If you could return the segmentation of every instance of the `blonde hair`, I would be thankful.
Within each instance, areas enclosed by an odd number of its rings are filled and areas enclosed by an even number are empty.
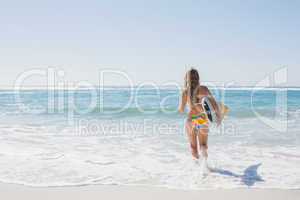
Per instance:
[[[191,103],[194,103],[198,101],[197,95],[198,88],[200,84],[200,78],[199,74],[197,70],[193,68],[192,68],[186,73],[185,78],[185,89],[187,92],[189,99],[190,97]]]

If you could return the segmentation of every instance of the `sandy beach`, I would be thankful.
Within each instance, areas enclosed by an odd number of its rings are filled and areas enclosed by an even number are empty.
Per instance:
[[[234,200],[241,199],[246,200],[250,199],[263,200],[279,200],[283,199],[288,200],[295,200],[299,198],[300,194],[300,190],[290,190],[268,189],[245,189],[223,190],[205,190],[193,191],[175,190],[163,188],[130,186],[93,186],[71,187],[63,187],[37,188],[11,184],[0,184],[0,195],[2,199],[8,199],[12,200],[17,199],[29,200],[52,199],[68,199],[77,200],[90,199],[90,200],[102,198],[109,199],[129,199],[133,200],[138,199],[174,199],[196,199],[203,198],[212,200],[217,199],[229,199]]]

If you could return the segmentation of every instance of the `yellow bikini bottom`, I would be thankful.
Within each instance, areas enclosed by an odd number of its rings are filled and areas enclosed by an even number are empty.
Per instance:
[[[193,128],[194,128],[198,129],[203,128],[203,127],[208,125],[209,121],[206,114],[204,113],[205,112],[201,113],[197,115],[192,115],[191,121],[192,121]]]

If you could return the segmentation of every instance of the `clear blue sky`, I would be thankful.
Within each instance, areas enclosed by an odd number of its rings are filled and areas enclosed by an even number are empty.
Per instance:
[[[132,1],[110,0],[105,1],[97,0],[92,1],[58,0],[44,1],[32,0],[20,1],[1,1],[0,14],[1,29],[0,34],[0,70],[1,76],[0,85],[10,85],[19,73],[27,69],[53,66],[66,71],[66,79],[73,81],[88,80],[97,83],[98,76],[97,71],[102,68],[123,69],[137,83],[145,81],[152,81],[160,83],[170,80],[181,82],[186,66],[197,66],[204,80],[223,82],[235,81],[237,85],[252,85],[263,78],[267,74],[282,66],[288,66],[289,85],[300,85],[300,11],[300,1],[294,0],[262,0],[228,1],[174,0],[170,1],[156,0],[143,1],[139,0]],[[39,80],[32,80],[31,84],[41,84]]]

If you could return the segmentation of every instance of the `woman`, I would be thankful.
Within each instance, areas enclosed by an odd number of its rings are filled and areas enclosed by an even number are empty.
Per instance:
[[[201,104],[203,97],[207,97],[211,100],[212,105],[216,112],[218,126],[221,121],[221,117],[220,113],[219,108],[214,98],[207,87],[200,84],[200,80],[198,72],[196,69],[191,69],[186,73],[185,78],[185,87],[182,93],[181,104],[180,102],[179,111],[181,113],[183,113],[187,104],[188,104],[189,110],[188,116],[185,125],[186,130],[190,142],[191,152],[194,159],[199,159],[198,142],[199,144],[199,150],[206,159],[208,156],[207,150],[208,148],[207,142],[208,140],[208,133],[209,129],[208,124],[209,120]]]

